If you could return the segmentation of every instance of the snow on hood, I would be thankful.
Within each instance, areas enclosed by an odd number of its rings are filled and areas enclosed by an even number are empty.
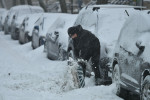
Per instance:
[[[31,36],[32,36],[32,32],[35,24],[37,22],[35,21],[39,21],[38,20],[42,15],[42,13],[38,13],[34,14],[29,14],[28,17],[29,18],[26,23],[25,29],[26,33],[28,31],[29,32],[28,35]]]
[[[58,39],[59,43],[61,43],[63,47],[63,49],[67,50],[68,42],[68,32],[67,32],[69,27],[73,26],[74,23],[76,19],[77,15],[65,14],[63,14],[59,16],[49,29],[48,32],[48,34],[50,34],[55,37],[54,32],[59,32],[59,38]]]
[[[145,46],[145,49],[142,55],[141,55],[146,61],[150,61],[149,58],[150,60],[150,52],[149,54],[150,46],[150,39],[149,41],[150,35],[150,19],[149,21],[150,15],[140,12],[138,12],[134,14],[128,18],[121,30],[121,33],[119,37],[119,45],[120,45],[126,49],[126,50],[131,52],[131,50],[133,54],[137,55],[138,51],[139,53],[139,49],[136,45],[137,42],[140,43],[141,46]]]

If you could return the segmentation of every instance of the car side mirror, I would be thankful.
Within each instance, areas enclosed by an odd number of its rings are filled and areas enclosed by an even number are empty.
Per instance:
[[[58,37],[59,36],[59,32],[55,31],[54,34]]]
[[[136,43],[136,47],[139,48],[139,51],[137,55],[138,55],[138,56],[142,54],[145,49],[145,45],[144,47],[141,43],[143,43],[141,41],[137,41]]]
[[[39,26],[34,26],[34,30],[35,29],[39,31]]]

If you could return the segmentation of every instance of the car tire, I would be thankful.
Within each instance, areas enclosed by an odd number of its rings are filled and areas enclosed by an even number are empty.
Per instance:
[[[64,49],[58,48],[60,49],[59,52],[58,57],[59,55],[58,60],[59,60],[63,61],[67,59],[67,53]]]
[[[25,33],[25,38],[24,36],[25,40],[24,38],[25,42],[25,43],[29,42],[29,37],[27,33]]]
[[[121,95],[121,91],[120,80],[121,82],[120,77],[120,72],[118,64],[116,64],[113,70],[112,76],[112,80],[114,84],[115,82],[116,91],[115,89],[116,95],[119,95],[117,96]]]
[[[77,69],[77,74],[78,84],[79,88],[83,88],[85,85],[85,80],[83,79],[85,79],[83,71],[83,68],[79,65]]]
[[[143,82],[142,87],[142,91],[141,100],[150,100],[150,75],[146,76]]]
[[[45,43],[44,39],[45,41],[45,38],[44,37],[40,37],[39,40],[39,46],[46,44]]]

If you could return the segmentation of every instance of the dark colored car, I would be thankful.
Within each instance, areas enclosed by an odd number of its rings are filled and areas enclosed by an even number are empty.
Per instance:
[[[113,82],[114,82],[116,87],[116,91],[117,95],[122,95],[120,94],[126,95],[122,92],[125,90],[135,93],[139,95],[141,100],[150,100],[150,52],[149,54],[150,48],[150,22],[149,18],[150,16],[147,14],[142,13],[138,12],[129,17],[122,28],[120,35],[115,48],[114,55],[112,63],[113,72],[112,76]]]

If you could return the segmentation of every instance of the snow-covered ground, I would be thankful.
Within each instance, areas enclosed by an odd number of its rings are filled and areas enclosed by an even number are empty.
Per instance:
[[[72,77],[72,75],[69,70],[71,69],[68,65],[67,67],[67,61],[52,61],[48,59],[47,58],[45,53],[43,53],[43,46],[37,49],[33,50],[32,50],[31,46],[31,42],[28,43],[24,45],[20,45],[17,41],[11,40],[11,39],[10,35],[4,35],[3,32],[0,32],[0,100],[123,100],[114,94],[114,86],[113,84],[109,86],[94,86],[94,79],[93,77],[85,79],[86,83],[86,84],[85,88],[77,89],[74,85]]]

